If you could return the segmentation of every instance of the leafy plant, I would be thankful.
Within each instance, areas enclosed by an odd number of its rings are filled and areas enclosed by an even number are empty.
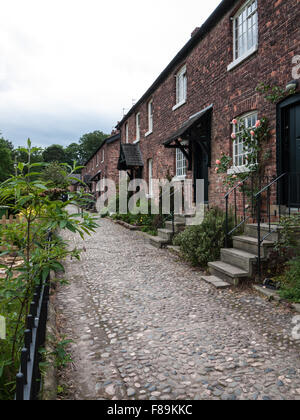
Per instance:
[[[201,225],[191,226],[185,229],[185,231],[176,236],[174,240],[174,245],[179,246],[185,259],[194,265],[198,265],[204,268],[207,266],[208,262],[218,260],[220,257],[220,251],[225,245],[225,226],[226,220],[224,212],[218,208],[212,208],[207,212]],[[235,225],[234,217],[230,215],[229,220],[229,225],[230,231]]]
[[[12,212],[21,217],[10,225],[2,226],[0,241],[0,267],[1,271],[0,278],[0,313],[7,319],[7,340],[0,342],[0,399],[12,398],[13,386],[7,385],[12,383],[19,365],[19,352],[23,344],[23,335],[25,327],[25,321],[35,288],[39,284],[46,281],[50,271],[59,272],[64,271],[63,260],[69,256],[80,259],[80,250],[70,248],[67,243],[60,238],[56,231],[66,229],[78,234],[83,238],[85,234],[90,234],[97,226],[96,221],[87,214],[69,213],[67,205],[80,205],[83,199],[81,195],[76,193],[70,193],[69,200],[64,202],[51,194],[51,183],[42,179],[39,172],[34,172],[35,168],[39,168],[42,163],[31,163],[31,154],[36,152],[36,148],[32,148],[30,140],[28,140],[28,147],[21,150],[29,156],[27,163],[19,162],[17,166],[17,173],[0,185],[0,204],[8,204]],[[75,165],[68,175],[71,180]],[[48,236],[49,231],[53,232],[52,237]]]

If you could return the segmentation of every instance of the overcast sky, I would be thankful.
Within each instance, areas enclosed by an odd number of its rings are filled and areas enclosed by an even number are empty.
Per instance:
[[[0,0],[0,132],[17,146],[24,144],[29,136],[34,144],[43,147],[55,143],[65,145],[78,141],[82,134],[96,130],[100,130],[109,133],[123,115],[123,108],[130,109],[133,99],[138,100],[161,72],[189,39],[194,28],[201,25],[220,2],[220,0],[153,0],[149,1],[135,0]]]

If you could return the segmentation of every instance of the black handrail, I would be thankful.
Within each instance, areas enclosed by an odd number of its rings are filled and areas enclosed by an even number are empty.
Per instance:
[[[225,238],[225,247],[228,248],[229,244],[229,237],[244,224],[245,224],[248,219],[249,221],[250,216],[246,218],[245,192],[244,188],[243,189],[243,212],[244,218],[242,222],[238,223],[238,218],[237,211],[238,213],[237,204],[237,191],[240,187],[245,186],[245,183],[250,179],[252,179],[252,191],[253,189],[253,173],[246,178],[242,181],[241,181],[235,186],[230,190],[227,193],[224,198],[225,198],[226,204],[226,212],[225,227],[226,231]],[[233,192],[234,194],[235,222],[235,226],[229,233],[229,198],[232,194]],[[253,200],[252,202],[252,207],[253,205]]]
[[[270,199],[271,187],[276,184],[283,179],[289,174],[287,173],[283,173],[258,192],[255,196],[257,203],[257,228],[258,250],[258,263],[257,265],[259,282],[262,283],[261,255],[261,249],[263,242],[273,233],[277,231],[271,228],[271,218],[270,203]],[[268,225],[268,233],[262,239],[261,234],[261,222],[262,194],[267,191],[267,203]],[[281,189],[279,186],[278,191],[279,218],[279,221],[281,218]],[[290,198],[290,194],[289,193],[288,203]]]

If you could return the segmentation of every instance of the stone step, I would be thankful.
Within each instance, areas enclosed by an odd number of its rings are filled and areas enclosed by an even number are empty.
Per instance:
[[[167,249],[173,253],[179,256],[181,256],[181,251],[179,246],[169,245],[167,245]]]
[[[239,283],[241,279],[249,278],[249,272],[246,271],[240,268],[224,262],[220,261],[216,261],[214,262],[209,262],[208,265],[210,269],[210,273],[235,286],[237,286]]]
[[[229,283],[225,282],[220,278],[215,276],[202,276],[201,279],[208,283],[212,285],[217,289],[225,289],[231,287],[231,286]]]
[[[171,243],[174,235],[172,230],[166,229],[158,229],[157,232],[158,232],[158,236],[163,239]]]
[[[258,230],[258,225],[256,224],[247,224],[245,227],[245,232],[244,232],[246,236],[250,236],[256,238],[258,237],[257,228]],[[266,236],[269,232],[269,225],[265,224],[261,224],[261,239]],[[278,239],[278,233],[274,232],[266,238],[266,240],[271,241],[277,241]],[[278,230],[278,226],[276,225],[271,225],[271,230]]]
[[[234,236],[233,239],[233,247],[237,249],[243,250],[257,256],[258,254],[258,239],[250,236],[243,235],[241,236]],[[274,246],[275,242],[266,240],[262,243],[261,251],[261,255],[263,259],[264,258],[267,257],[269,252]]]
[[[229,249],[223,248],[225,249],[221,249],[221,261],[226,263],[240,268],[252,275],[252,269],[253,263],[257,262],[257,256],[248,252],[239,249],[233,248]]]
[[[174,222],[174,229],[175,233],[178,233],[184,230],[186,225],[185,226],[185,222]],[[166,229],[171,230],[171,232],[173,228],[172,224],[172,221],[167,221],[165,224]]]
[[[150,244],[159,249],[164,248],[169,244],[169,241],[162,238],[158,236],[150,236],[149,239]]]

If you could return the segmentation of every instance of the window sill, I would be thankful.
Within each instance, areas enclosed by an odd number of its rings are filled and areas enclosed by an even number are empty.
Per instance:
[[[175,176],[172,180],[172,182],[176,182],[183,181],[185,180],[187,176],[185,175],[181,175],[183,176]]]
[[[236,67],[243,62],[252,55],[258,50],[258,45],[256,45],[250,49],[247,53],[235,60],[227,66],[227,71],[231,71],[232,70]]]
[[[135,140],[133,143],[133,144],[137,144],[140,143],[140,138],[139,140]]]
[[[150,136],[153,132],[153,130],[148,131],[145,135],[145,137],[146,137]]]
[[[182,101],[174,106],[172,109],[174,111],[179,108],[185,104],[186,104],[186,100],[185,100],[183,101]]]
[[[251,171],[251,170],[248,166],[242,165],[244,166],[233,166],[229,169],[228,169],[227,173],[228,175],[232,175],[242,173],[250,173]],[[255,166],[254,164],[253,167]]]

